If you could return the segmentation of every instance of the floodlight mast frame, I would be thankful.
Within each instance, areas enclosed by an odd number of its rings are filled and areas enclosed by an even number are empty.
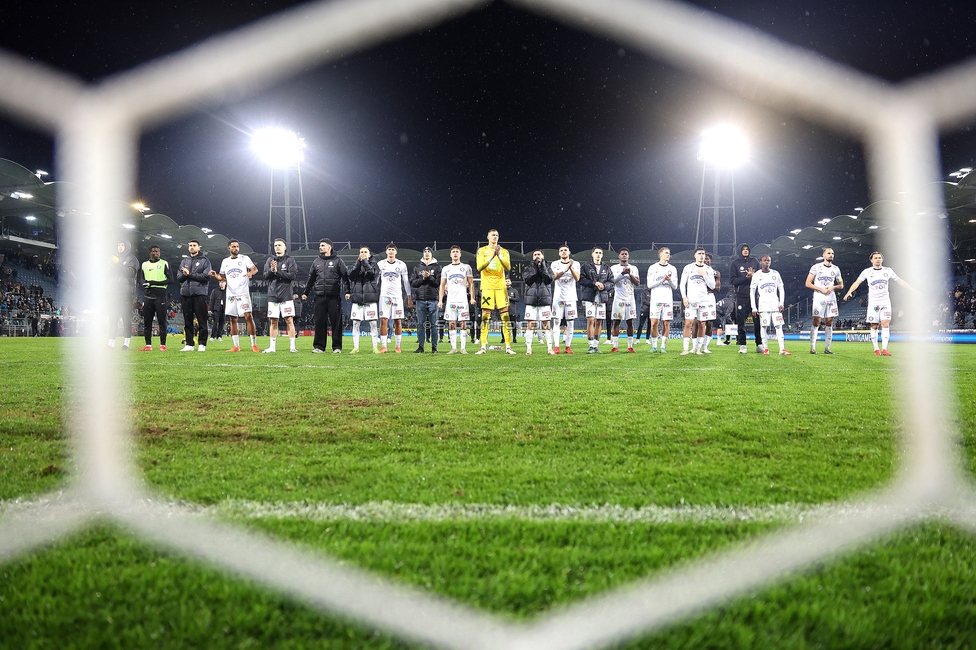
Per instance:
[[[722,246],[728,246],[730,256],[736,256],[735,248],[738,242],[736,220],[734,178],[734,165],[715,163],[700,149],[698,158],[703,162],[699,205],[696,225],[695,244],[696,248],[705,245],[705,227],[708,223],[709,215],[712,233],[712,254],[716,256],[722,255]],[[710,204],[706,205],[706,186],[709,179],[709,172],[711,172],[711,183]],[[721,228],[723,221],[727,224],[731,219],[731,227]],[[723,239],[723,235],[731,234],[731,239]],[[723,194],[723,186],[729,188]]]
[[[309,249],[308,235],[307,214],[305,205],[301,172],[301,162],[303,158],[301,151],[304,147],[304,140],[293,133],[289,134],[295,139],[296,147],[293,160],[286,162],[279,160],[271,160],[267,161],[270,167],[269,231],[268,251],[269,255],[274,253],[273,245],[275,237],[276,210],[283,211],[278,213],[279,218],[284,224],[284,237],[288,251],[294,250],[292,235],[293,216],[292,209],[297,207],[299,219],[299,249]],[[276,172],[281,172],[281,199],[283,203],[275,204],[275,188]],[[296,206],[293,202],[293,193],[291,184],[293,172],[296,178],[298,191],[297,196],[298,202]]]

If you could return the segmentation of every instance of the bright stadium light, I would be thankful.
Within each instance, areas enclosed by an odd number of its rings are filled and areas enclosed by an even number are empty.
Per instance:
[[[744,134],[738,129],[729,125],[721,125],[708,129],[703,132],[698,158],[708,164],[718,168],[729,169],[735,168],[745,162],[748,156],[748,147]]]
[[[36,219],[37,218],[33,215],[28,215],[23,218],[28,221],[35,221]]]
[[[274,168],[289,168],[296,165],[304,160],[305,140],[292,131],[279,128],[265,128],[257,131],[253,134],[251,146],[256,155],[267,164]]]

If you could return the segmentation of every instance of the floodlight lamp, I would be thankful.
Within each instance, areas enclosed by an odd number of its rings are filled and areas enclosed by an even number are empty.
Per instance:
[[[144,213],[150,210],[143,202],[137,202],[130,204],[132,208],[139,211]]]
[[[799,229],[790,230],[790,234],[794,235],[798,234],[802,232],[802,229],[797,228]]]
[[[877,230],[879,227],[880,226],[876,225],[877,224],[869,226],[869,229],[873,230]]]
[[[834,241],[838,241],[842,239],[842,237],[840,236],[834,236],[833,239]]]
[[[127,223],[123,223],[122,226],[123,228],[131,230],[131,229],[135,229],[137,227],[133,224]]]
[[[737,128],[727,125],[723,125],[711,128],[703,132],[702,139],[698,155],[698,159],[709,165],[719,168],[733,169],[746,161],[748,156],[748,148],[744,134]]]
[[[864,208],[862,207],[855,207],[854,210],[859,214],[864,211]]]
[[[33,198],[33,195],[25,192],[15,191],[10,194],[10,198],[19,199],[29,199]]]
[[[159,236],[162,238],[168,239],[172,239],[172,236],[164,233],[160,233]]]
[[[968,167],[964,167],[959,170],[962,174],[968,174],[968,173],[972,172],[973,168]]]
[[[825,218],[817,222],[821,225],[825,225],[829,223],[830,221],[830,219],[829,218]]]
[[[33,215],[26,215],[25,218],[25,220],[30,221],[36,221],[36,217]]]
[[[35,172],[35,174],[39,179],[44,176],[48,176],[48,172],[38,169]]]
[[[212,230],[208,228],[204,227],[202,227],[201,230],[203,233],[208,234],[212,232]]]
[[[279,128],[269,128],[256,131],[253,135],[251,145],[252,149],[258,157],[273,168],[288,168],[298,164],[304,160],[305,140],[292,131]]]

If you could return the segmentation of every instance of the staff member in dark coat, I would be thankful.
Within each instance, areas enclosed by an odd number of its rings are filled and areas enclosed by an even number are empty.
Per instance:
[[[309,295],[315,295],[314,312],[314,326],[313,353],[325,353],[329,326],[332,331],[332,353],[340,353],[342,348],[342,325],[341,296],[349,291],[348,270],[344,263],[334,251],[332,241],[326,237],[320,240],[318,257],[313,260],[306,285],[303,291],[302,300],[306,300]]]
[[[418,347],[415,353],[423,353],[426,339],[430,336],[432,353],[437,354],[438,332],[438,294],[440,286],[442,270],[440,265],[432,256],[432,247],[424,247],[422,260],[414,267],[409,281],[413,291],[413,300],[416,306]],[[429,335],[427,331],[429,326]]]
[[[195,330],[194,319],[195,317],[199,327],[199,345],[196,351],[205,352],[208,335],[208,308],[207,301],[208,297],[209,275],[212,267],[210,261],[201,253],[199,240],[192,240],[188,242],[189,257],[181,260],[177,278],[181,286],[180,290],[182,310],[184,315],[185,345],[180,352],[193,351]]]
[[[139,351],[152,351],[152,330],[153,316],[157,318],[160,340],[160,350],[166,352],[168,295],[167,288],[174,280],[172,271],[166,260],[161,259],[159,246],[154,245],[149,248],[149,260],[141,264],[137,280],[144,291],[144,296],[142,314],[144,322],[144,330],[145,346]]]
[[[210,293],[208,306],[211,316],[211,320],[213,324],[210,339],[213,340],[222,341],[222,336],[225,321],[224,314],[226,283],[225,281],[219,281],[218,286],[213,289]]]
[[[745,326],[746,319],[750,315],[751,303],[749,294],[753,273],[761,269],[759,261],[750,256],[750,248],[746,243],[740,246],[740,256],[731,262],[730,273],[730,282],[736,293],[736,307],[737,343],[739,347],[739,353],[747,353],[747,340]],[[758,319],[754,319],[754,333],[757,352],[762,352],[762,338],[760,324]]]

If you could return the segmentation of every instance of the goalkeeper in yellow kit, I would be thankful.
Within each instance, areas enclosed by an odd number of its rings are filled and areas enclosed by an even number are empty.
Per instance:
[[[508,311],[508,298],[505,275],[511,268],[509,252],[498,244],[499,232],[493,229],[488,232],[488,244],[477,251],[476,265],[481,277],[481,307],[482,313],[481,346],[477,354],[484,354],[487,348],[488,324],[493,310],[498,309],[502,322],[502,328],[507,354],[515,354],[511,347],[511,323]]]

